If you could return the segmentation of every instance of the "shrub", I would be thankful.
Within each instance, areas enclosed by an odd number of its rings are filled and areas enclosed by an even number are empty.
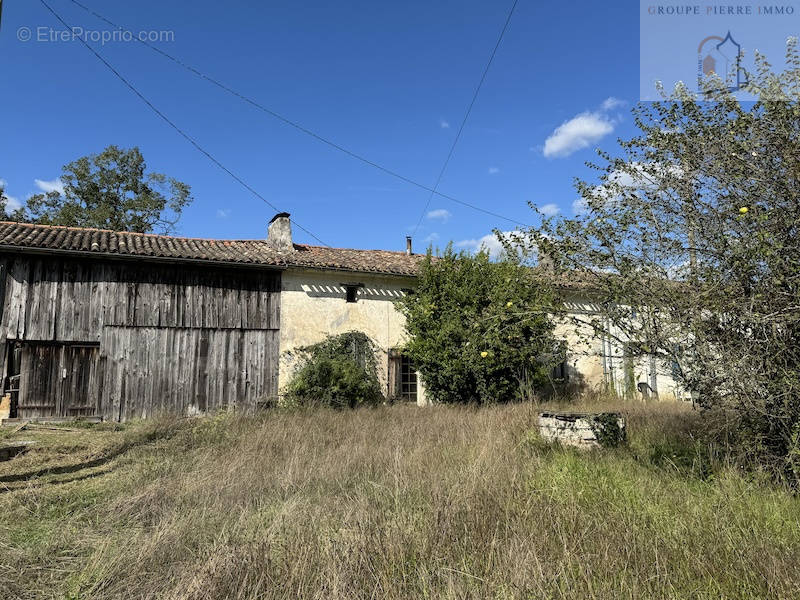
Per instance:
[[[519,398],[523,387],[541,388],[548,383],[548,373],[554,362],[561,360],[562,350],[553,337],[553,324],[548,314],[553,302],[553,293],[548,283],[536,277],[533,271],[509,259],[493,263],[483,251],[474,256],[462,252],[457,254],[449,246],[443,255],[435,260],[429,255],[422,265],[416,288],[398,303],[406,318],[406,328],[410,336],[405,350],[420,370],[428,396],[439,402],[481,403],[511,401]]]
[[[620,425],[620,416],[615,413],[599,413],[590,418],[590,425],[600,446],[606,448],[618,447],[625,444],[627,436],[625,427]]]
[[[287,391],[287,398],[291,404],[303,405],[322,404],[336,408],[355,407],[364,404],[375,404],[382,400],[375,356],[375,345],[365,333],[353,331],[336,336],[330,336],[322,342],[300,349],[301,359],[300,366]]]

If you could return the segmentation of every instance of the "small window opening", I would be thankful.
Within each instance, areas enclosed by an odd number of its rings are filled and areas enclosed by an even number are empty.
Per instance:
[[[356,303],[358,298],[358,294],[359,286],[353,285],[347,285],[346,288],[346,301],[349,303]]]

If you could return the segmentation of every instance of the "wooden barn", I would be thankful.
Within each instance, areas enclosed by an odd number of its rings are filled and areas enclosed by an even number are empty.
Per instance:
[[[4,223],[0,225],[0,291],[3,297],[0,334],[5,342],[0,349],[5,394],[10,394],[13,416],[20,418],[97,416],[114,421],[148,416],[163,411],[191,414],[223,406],[254,407],[277,396],[280,306],[280,255],[262,243],[186,239],[85,229]]]

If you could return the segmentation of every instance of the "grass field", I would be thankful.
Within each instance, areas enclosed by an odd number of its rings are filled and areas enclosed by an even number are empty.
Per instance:
[[[19,432],[14,439],[36,439],[40,444],[28,454],[0,464],[0,598],[10,598],[796,598],[800,597],[800,499],[756,476],[744,474],[718,461],[716,449],[692,435],[699,426],[696,414],[668,405],[629,408],[629,445],[625,448],[584,453],[547,446],[534,434],[537,408],[529,404],[479,409],[394,407],[336,412],[325,410],[273,411],[256,418],[220,416],[199,419],[160,420],[128,425],[117,431],[106,425],[80,432]]]

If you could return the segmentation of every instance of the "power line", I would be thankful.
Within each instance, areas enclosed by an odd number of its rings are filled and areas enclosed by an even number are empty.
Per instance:
[[[68,0],[75,5],[119,31],[129,34],[131,38],[197,76],[259,110],[309,136],[359,161],[402,181],[441,197],[491,216],[523,226],[529,225],[443,193],[434,188],[429,187],[365,157],[329,139],[286,117],[201,71],[138,36],[132,31],[116,23],[76,0]],[[503,31],[509,25],[507,21]]]
[[[79,41],[158,116],[216,165],[246,189],[277,212],[282,212],[278,208],[218,160],[208,151],[176,124],[154,105],[130,82],[101,55],[80,36],[76,36]],[[49,6],[45,0],[39,0],[67,30],[74,30],[55,10]],[[309,230],[295,221],[296,226],[324,246],[329,246]]]
[[[413,234],[415,236],[433,197],[437,192],[438,187],[445,172],[473,107],[498,49],[507,29],[519,0],[514,0],[506,20],[476,88],[466,112],[455,137],[435,183],[421,213]]]

